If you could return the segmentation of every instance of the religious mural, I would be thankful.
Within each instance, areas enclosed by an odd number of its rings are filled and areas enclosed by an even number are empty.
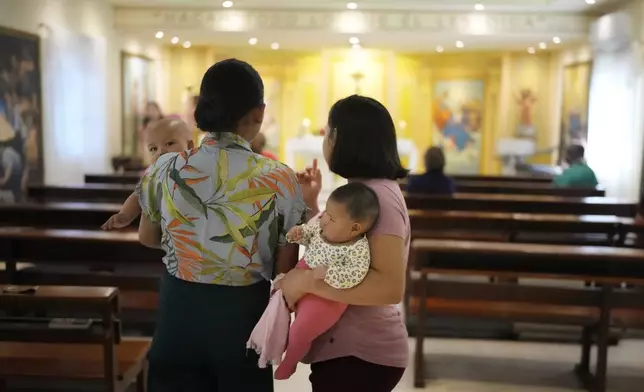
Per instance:
[[[537,134],[533,120],[533,109],[537,99],[535,94],[530,88],[524,88],[519,91],[519,93],[516,97],[516,103],[519,108],[519,124],[516,133],[516,137],[522,137],[535,138]]]
[[[481,135],[484,94],[484,82],[480,80],[448,80],[436,82],[434,86],[434,95],[433,116],[435,128],[433,144],[444,148],[446,159],[446,172],[453,174],[478,174],[480,169],[481,151],[481,145],[482,139]]]
[[[122,58],[122,155],[132,157],[143,157],[142,135],[148,102],[154,102],[154,84],[152,78],[151,63],[151,59],[142,56],[129,54],[124,52]]]
[[[41,183],[43,179],[43,169],[41,107],[41,72],[39,62],[39,36],[1,28],[0,33],[0,203],[11,203],[25,200],[28,184]]]

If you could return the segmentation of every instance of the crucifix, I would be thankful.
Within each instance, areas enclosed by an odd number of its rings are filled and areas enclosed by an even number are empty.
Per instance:
[[[364,77],[364,73],[363,75],[359,70],[356,70],[351,76],[354,81],[355,85],[355,94],[361,94],[360,82],[361,82]]]

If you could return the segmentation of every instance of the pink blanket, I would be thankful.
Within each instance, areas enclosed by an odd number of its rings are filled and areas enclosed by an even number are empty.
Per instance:
[[[279,365],[286,348],[290,324],[290,313],[282,294],[281,290],[277,290],[272,296],[266,309],[258,323],[253,330],[247,343],[247,347],[256,351],[259,355],[258,367],[264,368],[268,365]]]

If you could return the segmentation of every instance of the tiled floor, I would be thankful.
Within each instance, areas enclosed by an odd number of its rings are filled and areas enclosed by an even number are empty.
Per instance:
[[[580,349],[578,345],[510,342],[428,339],[425,343],[425,355],[428,379],[426,389],[414,389],[411,366],[407,371],[396,392],[419,392],[423,391],[440,392],[566,392],[581,391],[572,372],[572,368],[578,359]],[[609,355],[609,388],[611,392],[644,392],[644,340],[624,340],[616,347],[611,348]],[[276,392],[306,392],[311,390],[307,379],[309,370],[301,364],[294,377],[287,381],[276,382]]]

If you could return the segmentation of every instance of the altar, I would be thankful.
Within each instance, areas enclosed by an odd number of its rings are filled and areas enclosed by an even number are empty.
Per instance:
[[[295,138],[289,139],[286,144],[284,162],[289,166],[296,171],[302,170],[311,165],[313,159],[317,159],[322,176],[322,189],[320,199],[320,203],[324,203],[329,194],[336,188],[342,185],[346,184],[346,180],[332,173],[329,169],[324,158],[322,149],[324,137],[308,134]],[[408,139],[400,138],[396,142],[401,159],[405,158],[408,162],[407,167],[413,170],[418,166],[419,154],[412,140]]]

